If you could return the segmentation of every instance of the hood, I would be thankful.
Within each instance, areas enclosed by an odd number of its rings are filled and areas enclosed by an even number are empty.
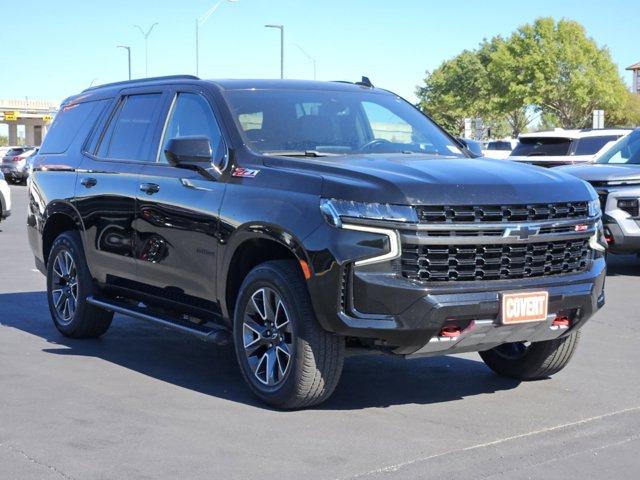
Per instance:
[[[418,205],[425,204],[518,204],[575,201],[585,201],[591,198],[589,187],[583,181],[561,172],[507,161],[482,158],[448,158],[410,154],[382,155],[378,154],[298,159],[277,158],[279,166],[311,171],[323,177],[322,195],[326,198],[334,198],[366,202]]]
[[[554,168],[554,171],[560,171],[590,182],[606,182],[611,181],[634,180],[640,181],[640,165],[588,164],[590,165],[579,165]]]

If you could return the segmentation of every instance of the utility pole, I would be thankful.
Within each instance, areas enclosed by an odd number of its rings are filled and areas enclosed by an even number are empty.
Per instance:
[[[127,50],[128,58],[128,79],[131,80],[131,47],[129,46],[122,45],[118,45],[117,48],[122,48]]]
[[[153,24],[152,24],[150,28],[146,32],[138,25],[134,25],[134,27],[138,29],[140,31],[144,38],[145,42],[145,77],[148,77],[148,39],[155,26],[159,24],[157,22]]]
[[[280,78],[283,79],[284,77],[284,26],[275,24],[268,24],[264,26],[267,28],[275,28],[280,30],[280,57]]]

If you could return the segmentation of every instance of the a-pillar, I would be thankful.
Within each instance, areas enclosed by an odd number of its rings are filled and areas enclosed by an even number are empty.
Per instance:
[[[8,144],[11,146],[17,145],[18,141],[17,128],[17,123],[13,122],[9,122],[8,125]]]

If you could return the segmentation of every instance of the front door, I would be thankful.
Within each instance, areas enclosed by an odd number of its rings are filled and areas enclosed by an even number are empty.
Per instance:
[[[171,166],[167,163],[164,153],[164,147],[171,138],[196,135],[209,137],[214,154],[214,161],[226,155],[226,146],[209,100],[198,91],[176,91],[169,110],[156,164],[144,164],[140,176],[140,188],[137,194],[137,213],[135,223],[139,279],[148,294],[200,308],[210,310],[215,302],[215,284],[218,249],[217,245],[218,216],[225,188],[223,183],[205,178],[196,172]]]

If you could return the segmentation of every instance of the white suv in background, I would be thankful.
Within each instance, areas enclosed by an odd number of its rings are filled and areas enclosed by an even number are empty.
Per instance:
[[[517,145],[517,140],[511,139],[504,139],[500,140],[491,140],[487,142],[486,147],[483,151],[483,155],[489,158],[498,159],[504,159],[508,158],[512,151]]]
[[[0,221],[6,219],[11,213],[11,194],[10,189],[6,181],[2,178],[0,178]]]
[[[556,129],[551,131],[522,134],[518,137],[519,142],[507,159],[547,167],[591,162],[619,139],[629,134],[632,130],[624,129],[570,130]]]

